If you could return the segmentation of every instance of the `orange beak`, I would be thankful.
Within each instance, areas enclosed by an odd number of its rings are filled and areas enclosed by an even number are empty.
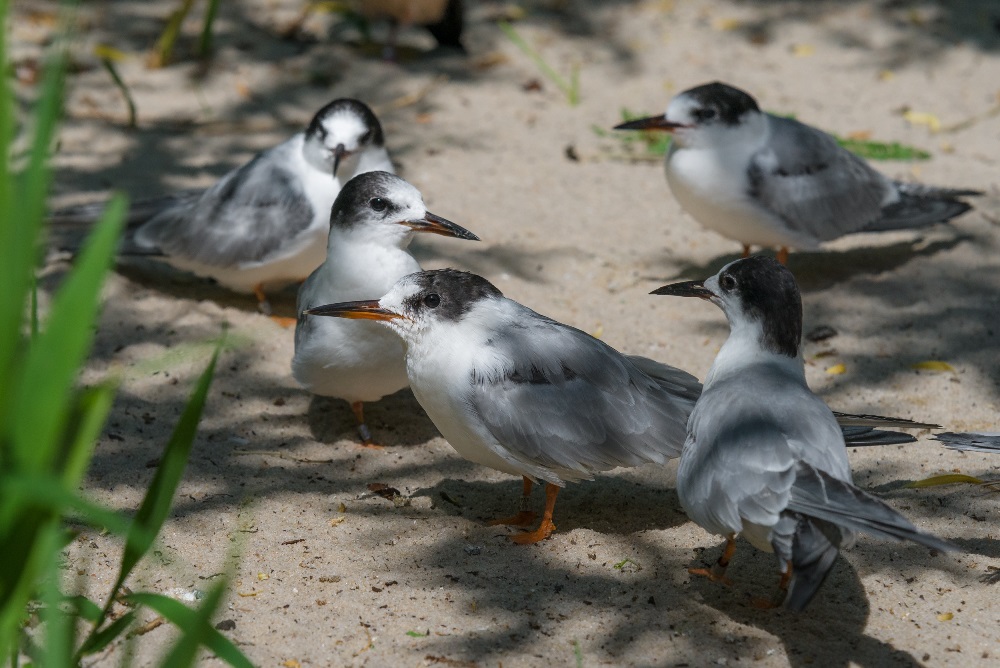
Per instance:
[[[315,307],[304,310],[303,314],[355,319],[364,319],[380,321],[387,321],[404,317],[404,316],[380,307],[378,300],[367,300],[332,304]]]

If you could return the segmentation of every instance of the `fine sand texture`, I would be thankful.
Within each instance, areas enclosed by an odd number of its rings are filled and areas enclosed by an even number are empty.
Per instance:
[[[655,358],[703,378],[728,331],[722,312],[708,303],[647,295],[666,282],[707,277],[738,256],[740,245],[701,228],[671,197],[660,162],[604,133],[630,112],[660,113],[674,93],[718,79],[752,92],[762,107],[843,135],[899,142],[931,152],[929,161],[875,163],[894,178],[983,190],[973,211],[945,227],[839,240],[819,252],[793,252],[789,264],[803,288],[805,332],[832,326],[837,336],[803,346],[810,386],[835,409],[910,417],[956,430],[1000,431],[1000,15],[994,2],[791,2],[542,0],[515,4],[469,1],[465,41],[470,55],[427,53],[434,44],[420,29],[402,30],[398,62],[387,62],[329,13],[310,16],[294,40],[279,35],[303,8],[300,0],[222,2],[211,62],[195,61],[200,9],[184,24],[175,65],[148,70],[144,60],[176,2],[84,2],[56,160],[53,206],[99,200],[120,189],[138,198],[211,183],[225,172],[302,128],[317,109],[337,96],[357,96],[377,110],[399,172],[421,190],[430,210],[478,233],[481,243],[419,237],[411,248],[425,268],[454,267],[483,274],[511,298],[599,337],[623,352]],[[907,515],[918,527],[953,541],[968,553],[933,555],[923,547],[864,538],[841,556],[818,596],[802,614],[757,609],[750,599],[770,595],[779,579],[775,559],[740,541],[728,588],[687,573],[718,558],[722,541],[687,520],[675,493],[676,463],[615,471],[565,489],[556,507],[556,534],[532,547],[511,544],[512,529],[485,524],[517,509],[521,480],[466,462],[442,439],[408,389],[366,407],[379,451],[360,448],[348,405],[307,394],[289,375],[294,333],[258,313],[253,299],[136,258],[121,261],[107,282],[103,316],[84,384],[118,373],[124,381],[86,482],[88,495],[128,514],[136,509],[183,404],[224,326],[229,334],[189,465],[157,547],[128,584],[191,601],[229,570],[234,582],[216,621],[257,666],[311,666],[989,666],[1000,662],[1000,497],[988,488],[965,485],[912,489],[905,483],[949,472],[999,479],[1000,455],[949,452],[924,431],[915,444],[850,452],[856,482]],[[121,541],[87,530],[67,549],[67,576],[93,597],[105,597],[121,555]],[[17,62],[31,63],[53,31],[51,2],[14,3],[11,48]],[[574,105],[497,26],[503,17],[567,80],[578,70],[579,104]],[[124,100],[93,54],[98,43],[123,51],[118,70],[135,99],[139,125],[129,130]],[[135,640],[136,663],[150,666],[177,635],[165,624]],[[70,266],[68,253],[51,251],[43,271],[44,302]],[[272,296],[278,315],[294,316],[295,286]],[[115,644],[92,665],[119,665],[127,648]],[[399,490],[396,500],[369,491],[374,482]],[[34,89],[22,79],[17,94],[27,100]],[[205,650],[204,665],[221,664]]]

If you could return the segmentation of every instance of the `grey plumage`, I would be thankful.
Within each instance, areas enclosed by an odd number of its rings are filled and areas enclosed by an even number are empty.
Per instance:
[[[1000,453],[1000,433],[952,432],[943,432],[934,436],[935,439],[945,444],[945,446],[953,450],[986,453]]]
[[[513,320],[528,326],[500,328],[488,344],[496,365],[473,377],[468,404],[513,459],[538,471],[538,477],[554,483],[592,477],[594,473],[622,466],[634,466],[648,462],[662,463],[679,455],[688,416],[702,387],[693,375],[648,359],[621,355],[600,341],[575,328],[551,320],[513,302],[508,302],[512,312],[524,310]]]
[[[707,281],[681,283],[656,289],[655,294],[698,297],[712,301],[725,312],[732,331],[710,370],[702,394],[692,412],[677,478],[678,496],[687,514],[704,529],[731,539],[741,533],[757,548],[777,555],[788,589],[784,605],[800,611],[817,591],[833,565],[838,549],[852,545],[858,531],[898,540],[910,540],[938,550],[956,549],[950,543],[918,531],[911,522],[879,499],[853,486],[842,429],[863,436],[876,425],[921,424],[874,416],[842,416],[847,428],[807,386],[798,343],[787,339],[782,345],[774,345],[775,332],[799,331],[801,323],[782,323],[782,319],[801,319],[801,297],[790,272],[772,258],[758,256],[731,263]]]

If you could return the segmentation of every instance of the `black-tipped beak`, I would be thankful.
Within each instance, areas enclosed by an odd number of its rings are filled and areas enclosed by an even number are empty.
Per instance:
[[[303,310],[303,314],[344,318],[351,319],[364,319],[382,321],[386,321],[403,318],[404,316],[380,307],[378,300],[367,300],[324,305]]]
[[[650,293],[656,295],[676,296],[685,297],[694,297],[709,300],[714,296],[712,292],[705,287],[703,281],[687,281],[660,287]]]
[[[614,127],[615,130],[647,130],[673,132],[675,129],[690,127],[684,124],[668,121],[664,115],[660,115],[638,119],[622,123]]]
[[[467,240],[479,241],[479,237],[470,231],[450,221],[429,212],[428,211],[422,219],[402,221],[399,224],[409,227],[417,232],[425,232],[430,233]]]
[[[332,176],[336,177],[341,160],[348,154],[348,152],[343,144],[338,144],[334,149],[334,159]]]

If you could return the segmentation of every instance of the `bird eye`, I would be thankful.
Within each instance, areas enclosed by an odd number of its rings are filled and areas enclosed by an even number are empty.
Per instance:
[[[717,112],[714,108],[709,108],[701,108],[693,110],[693,114],[696,119],[700,121],[704,121],[709,120],[715,117]]]
[[[736,287],[736,281],[731,275],[725,274],[720,278],[719,282],[720,286],[723,290],[730,291]]]
[[[389,205],[388,201],[382,198],[375,197],[369,201],[369,205],[372,210],[378,212],[383,212],[387,209]]]
[[[372,138],[372,131],[368,130],[361,136],[359,140],[359,144],[367,144]]]
[[[430,293],[423,300],[425,305],[430,308],[436,308],[440,303],[440,296],[436,293]]]

